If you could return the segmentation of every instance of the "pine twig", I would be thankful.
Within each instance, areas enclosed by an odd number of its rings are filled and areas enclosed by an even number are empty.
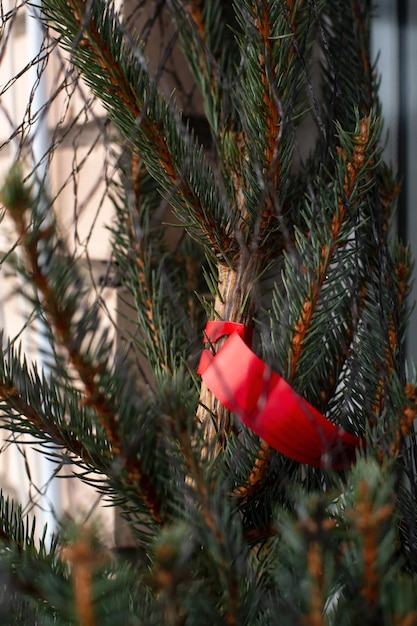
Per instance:
[[[168,146],[166,132],[167,117],[171,118],[171,111],[166,104],[164,112],[152,111],[151,99],[155,98],[157,102],[156,109],[163,101],[159,100],[154,88],[149,82],[149,78],[143,68],[139,69],[148,83],[143,89],[144,93],[137,93],[122,68],[102,34],[102,28],[95,21],[94,14],[88,11],[89,3],[85,0],[70,0],[67,4],[78,30],[77,34],[64,31],[65,38],[71,40],[75,61],[80,61],[87,56],[97,72],[108,81],[108,94],[98,94],[107,102],[107,106],[114,121],[118,124],[117,115],[122,109],[130,113],[131,135],[126,138],[143,161],[150,172],[183,210],[187,209],[188,215],[185,221],[200,232],[210,249],[218,256],[231,249],[232,241],[227,229],[221,226],[211,211],[202,201],[200,189],[195,186],[194,176],[184,175],[184,161],[177,162],[172,151]],[[46,15],[59,26],[60,17],[58,17],[59,4],[48,0],[43,9]],[[152,157],[143,148],[143,138],[146,138],[146,146],[152,146]],[[123,44],[128,48],[131,44],[125,36]],[[182,134],[178,133],[177,140],[184,144]],[[215,185],[214,177],[210,176],[210,186]],[[178,125],[179,118],[170,121]],[[122,37],[118,24],[117,35]],[[121,130],[126,135],[126,127],[122,126]],[[112,110],[116,101],[118,110]],[[182,133],[188,135],[188,130],[184,128]],[[109,104],[110,93],[113,98]],[[103,3],[104,11],[107,3]]]
[[[205,42],[205,27],[200,6],[198,0],[190,0],[185,3],[184,7],[186,11],[195,25],[201,41]],[[204,71],[203,63],[200,63],[200,68]]]
[[[339,152],[346,164],[346,173],[343,185],[344,197],[339,197],[337,210],[333,216],[330,230],[331,240],[330,245],[326,244],[322,247],[319,265],[316,270],[316,274],[311,282],[311,288],[305,299],[300,316],[295,326],[290,353],[291,361],[289,380],[294,379],[303,350],[303,343],[310,328],[318,301],[320,292],[326,278],[327,270],[331,263],[338,246],[337,242],[346,216],[345,202],[350,198],[354,190],[357,178],[361,172],[365,163],[366,152],[369,142],[369,118],[361,120],[358,133],[354,139],[355,146],[350,160],[343,149],[339,147]]]
[[[322,590],[323,569],[321,549],[320,545],[318,541],[314,541],[309,544],[307,554],[307,564],[309,573],[311,578],[310,601],[309,612],[307,616],[304,616],[302,622],[304,626],[324,626],[324,617],[323,612],[324,602]]]
[[[258,492],[261,484],[266,474],[272,451],[269,445],[266,442],[262,441],[261,442],[253,468],[245,484],[234,490],[233,495],[237,497],[242,504],[248,501],[252,495]]]
[[[94,607],[93,586],[93,573],[96,568],[103,565],[108,559],[103,555],[97,554],[92,550],[91,541],[86,530],[83,529],[73,545],[64,547],[61,552],[61,557],[62,561],[67,563],[71,566],[73,582],[75,607],[78,618],[79,626],[97,626],[97,622]]]
[[[371,607],[375,606],[379,595],[379,588],[380,580],[378,570],[378,556],[379,550],[378,537],[378,533],[381,526],[391,515],[393,511],[393,505],[388,503],[378,508],[375,508],[369,493],[369,486],[366,481],[362,481],[359,486],[359,499],[354,508],[346,512],[348,518],[352,521],[352,525],[358,532],[363,541],[362,549],[363,553],[363,570],[361,584],[361,594]]]
[[[128,482],[133,486],[140,485],[144,501],[155,520],[160,524],[162,520],[160,514],[160,501],[149,479],[142,471],[142,465],[139,459],[133,460],[126,457],[120,440],[115,407],[100,386],[100,375],[104,368],[104,364],[94,364],[82,353],[77,342],[72,335],[72,326],[74,311],[71,305],[62,305],[42,268],[40,260],[40,243],[46,244],[52,241],[55,235],[54,225],[46,226],[29,232],[26,215],[30,201],[30,190],[22,183],[20,170],[13,170],[1,191],[2,199],[15,224],[19,239],[19,243],[23,246],[29,271],[34,285],[41,297],[43,309],[56,333],[57,342],[66,350],[70,361],[83,385],[85,394],[84,404],[92,407],[111,447],[114,456],[122,460],[126,469]],[[14,405],[17,411],[25,416],[38,428],[50,435],[57,436],[58,443],[62,446],[62,436],[58,429],[50,425],[46,426],[37,414],[23,402],[16,390],[1,389],[2,396]],[[77,451],[77,456],[82,453],[81,446]]]
[[[4,400],[10,408],[12,408],[19,415],[23,416],[39,431],[43,432],[50,438],[51,442],[69,451],[88,464],[95,465],[95,462],[88,451],[77,438],[73,438],[69,441],[67,437],[64,437],[60,430],[52,420],[44,420],[35,409],[26,402],[15,387],[10,387],[3,383],[0,383],[0,398]]]

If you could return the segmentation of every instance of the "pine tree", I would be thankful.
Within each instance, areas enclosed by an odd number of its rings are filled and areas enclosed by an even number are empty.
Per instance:
[[[202,100],[210,137],[208,148],[193,120],[182,113],[175,93],[163,94],[159,73],[151,70],[133,18],[118,12],[115,1],[43,0],[41,19],[107,112],[112,128],[117,176],[107,182],[107,193],[114,205],[110,278],[126,290],[134,334],[132,354],[120,353],[101,321],[101,302],[91,303],[90,288],[58,226],[45,188],[26,182],[23,163],[14,165],[1,190],[2,204],[15,225],[17,254],[15,266],[27,285],[34,316],[41,320],[51,343],[47,372],[41,371],[10,342],[3,352],[0,375],[1,416],[5,428],[30,435],[57,464],[75,463],[81,477],[121,510],[133,536],[133,550],[108,553],[90,527],[74,528],[64,524],[50,545],[45,538],[39,544],[17,505],[4,497],[0,505],[3,622],[12,624],[265,625],[380,624],[408,626],[417,623],[415,458],[412,424],[417,412],[417,384],[407,376],[403,349],[411,262],[407,248],[392,235],[391,224],[400,185],[383,158],[383,132],[376,69],[370,54],[371,4],[365,0],[209,0],[167,0],[154,10],[166,9]],[[167,225],[158,218],[161,200],[169,205],[182,234],[174,252],[166,244]],[[153,374],[147,385],[137,366],[136,351],[144,354]]]

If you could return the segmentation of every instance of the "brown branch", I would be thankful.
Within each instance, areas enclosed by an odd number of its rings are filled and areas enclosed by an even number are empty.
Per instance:
[[[378,535],[381,525],[391,516],[393,509],[392,504],[386,504],[378,508],[375,507],[369,492],[369,485],[363,480],[359,486],[359,499],[354,508],[346,512],[348,518],[350,518],[362,541],[363,557],[363,570],[362,577],[361,594],[371,607],[377,603],[379,585],[378,560],[378,554],[379,544]]]
[[[136,235],[135,230],[130,213],[128,211],[126,214],[130,243],[135,251],[135,257],[137,272],[137,276],[141,286],[144,303],[142,309],[146,316],[148,323],[148,328],[151,335],[154,345],[158,345],[158,337],[157,324],[155,323],[151,289],[146,274],[144,242],[139,241]],[[143,168],[135,154],[132,154],[132,178],[138,215],[140,216],[141,181],[143,174]],[[165,369],[165,364],[161,363],[162,369]]]
[[[265,169],[270,185],[269,194],[265,197],[259,225],[258,243],[262,241],[267,234],[275,217],[275,203],[271,195],[275,196],[279,187],[281,171],[281,161],[279,155],[280,142],[282,133],[283,113],[280,94],[277,85],[281,83],[284,76],[291,72],[292,62],[296,49],[293,39],[289,48],[285,64],[280,66],[274,64],[273,54],[276,43],[271,35],[271,24],[268,12],[268,3],[263,3],[261,11],[255,18],[255,25],[258,31],[262,44],[263,51],[259,55],[259,65],[263,90],[263,108],[262,112],[267,124],[266,135],[267,144],[265,150]],[[284,11],[286,24],[290,34],[295,38],[297,29],[296,14],[302,3],[295,0],[288,0]]]
[[[404,389],[404,392],[406,403],[399,417],[399,424],[394,436],[394,440],[390,447],[390,453],[394,458],[399,456],[401,452],[404,440],[408,435],[413,427],[414,421],[417,417],[417,387],[411,384],[407,384]],[[381,449],[378,458],[379,462],[382,463],[384,459],[384,455]]]
[[[252,549],[257,556],[260,550],[264,551],[267,540],[281,533],[276,527],[271,525],[267,528],[257,528],[243,529],[243,536],[247,543],[253,546]]]
[[[42,305],[46,314],[56,333],[56,339],[67,352],[69,360],[77,373],[83,385],[85,395],[84,404],[92,407],[96,414],[100,425],[105,433],[114,455],[123,460],[127,475],[127,479],[130,485],[140,485],[144,501],[156,521],[161,524],[159,499],[148,477],[142,474],[141,462],[137,459],[133,460],[126,458],[119,436],[116,412],[110,400],[101,389],[99,379],[104,364],[93,364],[79,349],[72,336],[72,324],[74,311],[67,307],[62,308],[56,297],[54,289],[50,285],[47,276],[43,273],[39,258],[38,244],[42,241],[51,241],[54,236],[54,227],[50,226],[36,232],[29,232],[26,223],[25,210],[13,211],[9,212],[14,220],[19,237],[19,243],[23,246],[30,274],[34,285],[42,298]],[[24,415],[45,432],[45,425],[36,412],[31,413],[28,407],[20,406],[25,410]],[[61,440],[59,431],[50,426],[54,434]],[[2,390],[7,394],[7,388]]]
[[[43,420],[37,411],[25,401],[17,389],[4,383],[0,383],[0,398],[4,400],[10,408],[14,410],[17,414],[26,418],[37,430],[49,436],[52,443],[75,455],[80,460],[103,472],[103,468],[98,465],[96,460],[79,440],[75,438],[68,439],[61,431],[51,419]],[[144,500],[155,519],[159,524],[163,522],[159,512],[160,506],[152,487],[146,477],[140,475],[137,466],[129,461],[125,463],[127,471],[127,479],[130,486],[134,487],[138,484],[142,487]],[[104,453],[106,460],[110,462],[113,457],[108,453]]]
[[[324,608],[323,587],[323,568],[321,548],[319,541],[313,541],[308,545],[307,556],[307,563],[308,569],[311,579],[309,597],[310,597],[309,612],[308,616],[303,616],[302,623],[305,626],[324,626],[324,621],[323,606]]]
[[[266,172],[272,188],[272,193],[276,193],[279,183],[281,164],[278,153],[280,136],[281,115],[278,94],[275,93],[276,89],[278,68],[274,67],[271,34],[271,29],[268,12],[268,5],[264,2],[262,14],[255,19],[255,24],[261,39],[264,52],[259,55],[259,67],[261,74],[261,80],[263,88],[263,115],[267,125],[266,132],[265,164]],[[273,200],[268,195],[264,200],[264,205],[260,219],[258,240],[261,241],[267,231],[275,212]]]
[[[203,519],[207,527],[213,535],[216,544],[219,548],[219,554],[223,555],[224,553],[222,549],[226,542],[224,534],[220,528],[210,500],[210,493],[202,469],[202,458],[199,452],[197,456],[194,452],[192,440],[189,435],[188,429],[182,427],[178,428],[178,420],[172,418],[170,421],[175,439],[181,443],[181,449],[188,471],[187,484],[196,496],[197,503]],[[224,581],[228,587],[227,599],[228,605],[224,611],[225,622],[230,626],[237,626],[235,615],[237,610],[238,595],[236,582],[234,577],[230,573],[230,564],[226,558],[220,557],[220,564],[221,571],[225,572]]]
[[[70,565],[72,573],[75,605],[76,612],[78,617],[79,626],[96,626],[97,623],[94,609],[93,576],[94,570],[106,563],[107,559],[104,554],[98,554],[93,551],[91,543],[91,539],[84,528],[73,545],[64,547],[61,552],[61,559]]]
[[[323,626],[324,622],[324,613],[323,611],[327,597],[325,590],[325,585],[323,567],[323,545],[326,545],[322,538],[334,530],[337,526],[336,520],[329,516],[321,518],[313,514],[302,519],[297,523],[297,527],[301,532],[306,542],[307,552],[306,551],[307,569],[310,578],[309,599],[309,613],[302,618],[302,624],[306,626]]]
[[[281,132],[280,128],[282,124],[279,96],[276,92],[279,68],[274,65],[273,58],[273,40],[271,36],[271,26],[268,11],[268,4],[264,3],[260,15],[255,16],[255,24],[261,40],[264,51],[259,56],[259,65],[263,90],[263,114],[267,123],[266,136],[267,143],[265,151],[266,172],[272,188],[272,193],[276,193],[278,188],[281,170],[281,164],[278,152]],[[265,442],[261,442],[256,461],[247,481],[246,485],[242,485],[235,493],[243,503],[256,492],[267,471],[271,455],[271,449]],[[271,221],[275,215],[275,204],[268,195],[264,200],[264,204],[259,225],[258,242],[261,242],[271,225]],[[295,36],[295,21],[294,17],[296,0],[289,0],[287,4],[288,12],[288,25]],[[290,46],[287,68],[295,51],[294,46]],[[289,71],[284,67],[283,72]]]
[[[184,8],[194,23],[197,29],[199,36],[204,43],[206,39],[205,36],[205,26],[202,15],[201,9],[197,0],[191,0],[185,4]]]
[[[346,216],[345,201],[350,198],[354,190],[357,178],[365,163],[365,155],[369,140],[369,118],[360,121],[359,133],[355,138],[355,147],[350,161],[345,153],[340,147],[339,152],[346,164],[346,174],[343,187],[345,198],[339,197],[337,209],[333,216],[330,231],[331,240],[330,245],[324,244],[321,252],[319,265],[309,291],[305,299],[299,319],[295,325],[291,348],[290,380],[294,379],[303,350],[303,345],[311,324],[318,302],[320,292],[326,278],[327,271],[332,261],[338,246],[337,242]]]
[[[93,466],[96,467],[96,463],[88,451],[78,439],[73,439],[69,442],[67,438],[63,436],[61,431],[52,420],[43,420],[37,411],[25,401],[18,390],[14,387],[9,386],[4,383],[0,383],[0,398],[4,400],[10,408],[14,410],[18,415],[23,416],[39,431],[44,433],[50,437],[51,442],[69,451],[74,454],[80,459]]]
[[[408,402],[408,406],[405,408],[402,416],[400,416],[400,429],[403,440],[407,436],[414,423],[414,420],[417,416],[417,387],[408,383],[405,387],[405,396]]]
[[[39,261],[38,245],[42,239],[50,239],[54,231],[48,227],[48,232],[44,231],[33,233],[28,233],[23,215],[21,222],[17,224],[19,228],[21,239],[29,263],[29,267],[33,283],[43,299],[42,303],[45,311],[55,330],[60,343],[67,351],[70,362],[78,374],[84,386],[85,394],[85,404],[94,408],[108,440],[117,456],[121,455],[121,445],[118,434],[118,430],[113,408],[109,405],[109,400],[101,390],[97,381],[102,365],[94,365],[80,352],[72,338],[72,322],[73,312],[67,308],[62,308],[56,297],[54,289],[50,286],[47,276],[43,274]]]
[[[268,12],[268,5],[263,2],[263,10],[261,15],[254,21],[261,39],[264,50],[259,56],[259,66],[263,90],[264,117],[267,123],[266,137],[267,143],[265,154],[266,166],[269,177],[273,183],[278,184],[280,169],[280,162],[277,156],[278,147],[279,129],[281,118],[279,108],[271,86],[272,81],[276,82],[277,78],[277,69],[273,65],[273,56],[271,34],[271,30]]]
[[[237,496],[239,500],[242,504],[247,502],[251,497],[259,491],[259,487],[266,474],[272,451],[269,445],[265,442],[261,441],[256,460],[252,470],[245,484],[237,488],[232,495]]]
[[[218,230],[218,226],[215,222],[213,216],[205,210],[197,194],[191,187],[187,178],[177,171],[177,166],[165,141],[162,120],[154,121],[141,110],[137,103],[137,97],[126,78],[119,64],[115,62],[109,49],[101,37],[98,27],[91,18],[84,29],[79,43],[80,47],[89,50],[93,57],[110,81],[113,92],[121,101],[123,105],[132,115],[135,120],[139,121],[143,132],[147,137],[153,150],[157,155],[161,169],[165,172],[174,192],[184,203],[190,207],[196,216],[201,231],[207,239],[216,255],[232,248],[232,238],[225,233],[222,234],[220,243],[214,233]],[[85,24],[85,13],[87,6],[86,1],[69,0],[73,15],[82,28]],[[133,149],[138,150],[136,145]]]
[[[400,342],[400,331],[398,321],[401,315],[407,294],[408,294],[410,286],[409,284],[410,268],[403,260],[399,260],[393,267],[393,275],[389,274],[385,278],[388,286],[391,290],[395,289],[395,301],[394,308],[389,313],[388,330],[387,328],[388,340],[385,352],[386,358],[385,363],[386,369],[378,384],[373,407],[375,411],[381,411],[385,402],[385,388],[386,382],[395,367],[395,355]],[[390,198],[385,198],[385,203],[391,203],[397,194],[397,188],[394,188],[393,193],[394,195]]]

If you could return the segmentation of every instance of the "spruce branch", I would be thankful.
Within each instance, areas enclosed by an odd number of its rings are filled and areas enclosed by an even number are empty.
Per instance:
[[[67,353],[70,362],[83,386],[84,395],[83,404],[93,409],[99,425],[105,434],[113,459],[121,460],[126,471],[128,483],[140,486],[145,501],[151,513],[160,524],[160,506],[155,489],[149,478],[142,470],[141,459],[128,456],[121,438],[116,405],[103,384],[106,377],[106,365],[98,360],[96,364],[81,348],[81,341],[75,330],[77,325],[75,321],[76,313],[75,301],[69,287],[69,274],[76,284],[80,280],[71,264],[64,268],[64,273],[59,277],[63,284],[57,281],[59,264],[66,265],[66,261],[58,260],[56,250],[56,236],[54,223],[29,226],[27,218],[28,206],[25,210],[19,199],[19,211],[13,202],[5,205],[14,221],[21,245],[24,249],[28,272],[39,295],[42,310],[54,330],[57,342]],[[1,393],[3,398],[17,413],[26,417],[34,427],[39,428],[50,437],[58,437],[55,441],[58,445],[62,445],[62,436],[60,430],[47,422],[39,419],[39,415],[23,402],[18,391],[13,388],[8,388],[4,384]],[[1,195],[4,203],[8,202],[9,197],[30,198],[30,193],[21,180],[17,183],[14,170],[4,185]],[[43,260],[52,250],[55,256],[55,267],[51,267]],[[71,441],[77,450],[76,455],[81,456],[84,451],[77,442]],[[7,191],[11,186],[15,189],[20,186],[22,192],[11,194]]]
[[[363,570],[361,584],[361,593],[368,604],[372,607],[376,604],[378,596],[378,592],[380,581],[378,562],[378,533],[382,525],[389,519],[393,512],[393,504],[387,503],[380,506],[376,505],[370,492],[370,488],[368,482],[362,481],[358,487],[358,499],[354,510],[348,510],[346,515],[358,532],[363,542]]]
[[[261,40],[263,50],[259,56],[259,62],[263,92],[264,116],[267,121],[265,155],[265,161],[266,179],[268,183],[267,188],[271,190],[265,199],[259,222],[259,241],[263,242],[272,223],[272,219],[275,215],[275,208],[274,203],[269,196],[272,191],[273,195],[279,188],[281,164],[278,148],[282,137],[284,120],[284,114],[281,96],[276,85],[281,82],[280,72],[282,69],[274,63],[273,43],[270,20],[268,13],[267,4],[264,4],[255,20],[255,24]],[[294,49],[290,48],[288,55],[289,64]]]
[[[199,1],[197,0],[191,0],[190,2],[186,2],[184,5],[185,10],[190,16],[192,21],[195,25],[199,36],[204,43],[206,40],[206,30]]]
[[[164,266],[167,260],[167,254],[158,238],[159,227],[152,228],[152,222],[148,222],[154,195],[148,185],[146,176],[143,172],[135,177],[136,206],[129,208],[123,195],[129,188],[127,179],[121,187],[117,206],[118,222],[114,250],[123,281],[135,297],[137,313],[148,345],[147,354],[155,374],[155,383],[165,398],[161,406],[170,437],[175,442],[182,457],[187,477],[187,490],[189,501],[195,501],[206,525],[211,528],[215,527],[216,523],[213,517],[209,495],[214,481],[214,469],[208,470],[207,460],[201,457],[201,445],[208,445],[203,439],[201,429],[198,423],[191,427],[185,406],[170,405],[175,396],[175,389],[169,392],[172,385],[177,384],[183,388],[184,383],[179,381],[180,371],[180,360],[185,361],[186,342],[183,350],[180,344],[183,332],[181,319],[172,315],[173,300],[166,301],[166,289],[164,285]],[[165,343],[165,336],[171,337],[171,347]],[[171,267],[170,280],[175,281],[175,273]],[[134,250],[134,257],[129,259],[129,251]],[[134,211],[137,223],[132,222]],[[183,300],[189,300],[186,293]],[[138,172],[136,163],[135,172]]]
[[[368,112],[369,114],[371,104],[374,100],[374,90],[373,69],[370,60],[370,51],[369,47],[370,37],[369,38],[370,24],[369,17],[366,11],[366,4],[359,0],[352,0],[352,8],[354,19],[355,28],[354,30],[361,61],[362,69],[362,76],[361,91],[365,96],[364,111],[368,105]]]
[[[29,620],[105,626],[118,623],[190,625],[215,624],[270,626],[278,620],[285,626],[384,622],[409,626],[415,621],[416,522],[415,453],[412,430],[417,411],[417,386],[406,382],[403,349],[410,262],[408,250],[390,241],[389,222],[399,185],[382,162],[373,69],[369,59],[368,0],[243,0],[239,2],[192,0],[122,3],[123,13],[132,5],[132,17],[111,9],[121,4],[104,0],[44,0],[45,13],[83,76],[102,101],[129,146],[116,163],[117,176],[105,186],[116,212],[112,235],[111,282],[122,305],[128,322],[114,340],[102,325],[100,293],[92,307],[90,287],[59,237],[55,221],[42,215],[16,170],[2,196],[15,223],[25,258],[18,270],[34,287],[31,303],[53,342],[49,379],[22,360],[19,351],[8,347],[0,367],[0,402],[5,426],[39,440],[50,459],[76,463],[80,477],[122,509],[136,542],[146,546],[145,560],[133,549],[134,566],[125,561],[126,550],[115,550],[109,560],[88,532],[61,541],[62,551],[53,553],[51,566],[36,554],[28,565],[40,564],[41,586],[27,575],[28,529],[0,527],[0,551],[14,590],[24,595],[23,606],[37,606]],[[344,474],[298,464],[274,451],[233,418],[202,386],[196,419],[199,386],[195,369],[202,320],[195,315],[193,288],[200,287],[193,259],[209,257],[206,273],[214,300],[203,304],[209,319],[233,321],[256,327],[254,351],[332,422],[366,439],[366,449]],[[177,33],[203,99],[214,142],[210,162],[175,107],[156,92],[163,65],[151,77],[141,44],[130,34],[149,8],[153,17],[166,9],[175,17]],[[172,253],[159,218],[171,202],[194,241],[184,238]],[[298,154],[299,125],[311,117],[320,128],[310,155]],[[154,376],[140,380],[143,353]],[[206,341],[215,354],[222,341]],[[15,575],[17,564],[23,574],[19,583]],[[0,506],[0,521],[8,515]],[[115,348],[127,338],[122,352]],[[191,250],[191,259],[178,258]]]
[[[242,75],[238,87],[245,95],[243,102],[235,103],[241,117],[243,134],[246,145],[246,153],[251,155],[244,165],[243,176],[245,183],[246,209],[249,219],[252,248],[259,246],[267,253],[272,248],[275,253],[273,233],[285,234],[282,222],[288,227],[293,216],[285,215],[291,210],[289,196],[294,194],[290,181],[292,177],[290,173],[295,161],[294,139],[296,128],[306,116],[305,96],[308,85],[311,81],[309,64],[305,61],[312,46],[313,36],[314,13],[311,7],[301,3],[261,3],[249,1],[235,8],[240,28],[238,37],[242,58]],[[260,115],[254,115],[253,111],[261,111]]]
[[[190,234],[201,241],[209,254],[228,257],[232,252],[233,243],[231,235],[233,228],[231,217],[218,189],[212,171],[206,163],[202,151],[188,127],[183,124],[180,114],[174,111],[173,103],[167,103],[157,92],[148,72],[141,50],[141,42],[135,42],[129,35],[108,3],[102,0],[92,3],[85,0],[73,0],[66,2],[59,0],[47,0],[42,6],[45,17],[59,33],[61,44],[67,47],[85,79],[107,109],[112,120],[145,164],[148,170],[170,197],[172,204]]]
[[[22,432],[40,440],[46,449],[49,457],[56,461],[76,464],[84,473],[108,476],[109,485],[105,486],[103,477],[99,479],[100,489],[109,492],[113,489],[123,495],[127,492],[136,498],[140,487],[139,497],[143,497],[149,511],[154,509],[153,500],[158,501],[153,486],[145,473],[139,475],[137,459],[129,457],[127,449],[124,458],[126,474],[115,473],[115,464],[119,462],[108,442],[100,435],[91,431],[91,417],[78,392],[73,401],[61,406],[62,400],[45,380],[40,380],[35,374],[33,381],[26,368],[25,364],[21,365],[19,355],[15,356],[10,352],[7,357],[7,363],[3,363],[1,373],[3,381],[0,386],[1,405],[5,426],[17,432]],[[18,390],[12,383],[15,377],[22,390]],[[65,450],[66,456],[59,454],[57,450]],[[158,510],[156,504],[154,515],[158,519]]]
[[[268,12],[268,6],[265,2],[262,7],[259,7],[255,21],[255,25],[259,34],[263,50],[259,56],[259,68],[263,90],[264,115],[267,122],[265,156],[265,162],[267,175],[275,189],[278,187],[280,168],[280,164],[278,158],[278,148],[280,137],[282,134],[282,106],[280,100],[274,97],[273,85],[279,82],[279,69],[275,64],[273,50],[274,42],[271,33],[271,29],[270,18]],[[290,48],[288,55],[290,59],[294,48]]]
[[[330,240],[323,245],[319,258],[319,263],[311,282],[310,290],[303,304],[300,318],[295,325],[290,354],[290,363],[289,376],[290,380],[294,380],[303,349],[303,343],[310,328],[319,297],[320,291],[324,284],[330,265],[333,261],[339,245],[344,245],[344,240],[340,241],[340,234],[347,215],[346,206],[350,201],[357,184],[357,180],[363,173],[363,169],[366,164],[365,160],[369,158],[368,153],[370,141],[369,119],[365,119],[360,122],[358,131],[353,140],[354,146],[352,155],[347,156],[341,147],[340,153],[346,164],[346,173],[343,185],[343,196],[339,197],[337,208],[332,218],[330,229]]]
[[[263,441],[261,442],[253,468],[245,484],[240,486],[234,490],[232,495],[236,496],[241,504],[245,503],[258,492],[265,476],[268,468],[272,453],[270,446]]]
[[[16,388],[7,386],[3,382],[0,386],[0,397],[8,407],[18,415],[27,419],[30,424],[34,427],[34,431],[29,431],[38,434],[42,433],[42,438],[46,438],[47,443],[52,443],[65,449],[72,453],[89,466],[97,467],[97,460],[92,458],[86,446],[76,438],[69,440],[67,434],[64,435],[60,428],[53,422],[48,419],[43,419],[41,415],[30,405],[23,399]]]
[[[380,381],[375,394],[375,410],[382,410],[384,406],[384,399],[386,395],[386,381],[396,369],[398,355],[402,348],[402,339],[399,324],[399,320],[402,316],[405,295],[409,292],[409,284],[408,280],[409,274],[409,268],[401,263],[393,267],[394,280],[398,280],[397,289],[394,296],[395,300],[393,308],[389,313],[387,323],[387,340],[385,352],[386,358],[386,369],[383,376]],[[394,294],[394,288],[389,277],[387,277],[387,286],[390,292]]]
[[[79,376],[84,386],[86,404],[94,407],[101,425],[116,456],[121,455],[121,445],[118,434],[114,409],[109,405],[109,399],[100,388],[97,383],[97,379],[100,372],[100,365],[93,365],[87,357],[80,352],[79,348],[72,335],[72,321],[75,312],[70,305],[62,305],[57,298],[56,294],[43,270],[40,259],[41,249],[40,243],[50,242],[55,233],[52,227],[47,227],[42,230],[30,232],[23,216],[16,221],[17,230],[26,253],[29,266],[29,271],[32,277],[34,285],[41,295],[43,308],[57,334],[58,341],[67,350],[70,362]]]
[[[113,253],[121,282],[133,298],[136,315],[142,328],[141,338],[132,337],[132,341],[138,344],[145,354],[156,375],[160,370],[173,374],[180,363],[186,361],[189,348],[190,337],[193,333],[191,320],[188,314],[193,294],[184,280],[185,271],[177,258],[178,254],[169,252],[164,241],[164,233],[161,225],[153,223],[152,214],[161,201],[158,191],[141,163],[137,169],[133,182],[123,173],[121,186],[115,189],[117,196],[113,199],[116,210],[116,225],[113,229]],[[129,192],[132,185],[136,197],[134,207],[129,200]],[[172,316],[173,306],[178,315]]]
[[[93,594],[93,576],[94,570],[103,565],[107,559],[103,554],[98,554],[93,550],[91,537],[88,537],[87,531],[84,529],[74,543],[63,547],[61,551],[61,560],[70,565],[72,572],[75,605],[79,626],[96,626],[97,622]]]
[[[35,534],[36,527],[35,520],[30,521],[28,517],[23,515],[22,508],[0,491],[0,543],[2,586],[2,593],[7,595],[7,601],[2,603],[1,616],[9,623],[31,623],[33,619],[38,620],[42,623],[54,619],[54,614],[56,610],[56,589],[65,587],[67,579],[65,571],[57,557],[59,552],[59,542],[56,535],[47,542],[45,526],[38,540]],[[45,585],[45,580],[53,580],[53,587]]]
[[[401,455],[406,439],[412,431],[417,414],[417,388],[409,382],[404,389],[405,404],[400,413],[397,428],[393,440],[389,449],[389,453],[392,458],[397,458]],[[385,456],[381,453],[379,457],[381,462],[382,462]]]
[[[324,120],[327,120],[322,157],[327,162],[326,152],[333,147],[335,138],[330,120],[336,120],[346,129],[353,129],[355,124],[355,111],[359,109],[360,117],[367,117],[373,112],[378,115],[377,81],[375,79],[375,69],[371,63],[369,6],[361,0],[354,0],[340,5],[328,2],[324,2],[317,16],[320,32],[320,43],[323,54],[322,72],[323,80],[322,100],[321,104]],[[349,59],[344,53],[346,49],[350,50]]]
[[[228,127],[233,131],[239,130],[240,124],[236,116],[233,93],[239,61],[239,51],[235,36],[237,26],[233,4],[218,0],[213,0],[209,3],[199,0],[184,1],[180,0],[170,0],[168,4],[176,21],[181,48],[187,60],[195,82],[202,96],[205,113],[220,157],[220,166],[222,165],[224,154],[222,150],[222,137]]]

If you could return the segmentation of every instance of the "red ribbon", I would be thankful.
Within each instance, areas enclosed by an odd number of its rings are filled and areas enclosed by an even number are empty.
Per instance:
[[[206,349],[202,354],[198,371],[207,387],[219,401],[265,442],[283,454],[296,461],[313,466],[331,469],[347,469],[355,459],[357,449],[364,445],[364,440],[347,432],[327,419],[316,409],[294,391],[288,383],[250,350],[254,330],[240,323],[220,322],[208,322],[205,332],[206,342],[215,344],[222,336],[230,335],[216,355]]]

